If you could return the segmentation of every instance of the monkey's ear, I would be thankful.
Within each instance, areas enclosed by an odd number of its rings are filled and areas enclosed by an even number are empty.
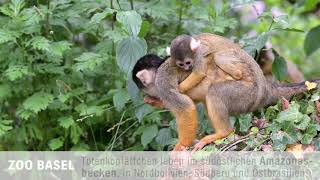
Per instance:
[[[193,52],[197,51],[197,50],[200,46],[200,42],[201,44],[200,40],[197,40],[193,38],[191,38],[190,45],[190,47]]]
[[[145,82],[145,80],[146,80],[148,75],[148,71],[145,69],[142,70],[138,72],[137,71],[136,77],[140,79],[140,81]]]
[[[170,51],[171,53],[170,47],[166,47],[166,50],[167,56],[171,56],[171,54]]]

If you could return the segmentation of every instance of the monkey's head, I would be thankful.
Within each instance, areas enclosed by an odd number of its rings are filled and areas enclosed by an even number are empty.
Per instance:
[[[200,41],[197,41],[196,39],[189,35],[180,35],[173,40],[170,47],[170,55],[175,64],[179,67],[187,71],[192,70],[192,69],[194,65],[195,54],[196,54],[200,46]]]
[[[157,94],[156,89],[154,84],[157,70],[159,67],[164,61],[163,59],[156,55],[150,54],[149,54],[140,58],[135,65],[132,72],[132,78],[135,83],[139,89],[143,90],[144,92],[150,96],[157,97]]]

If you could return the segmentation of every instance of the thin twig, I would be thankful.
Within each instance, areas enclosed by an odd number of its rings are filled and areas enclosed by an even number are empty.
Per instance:
[[[130,129],[139,122],[137,121],[136,121],[126,129],[116,138],[115,137],[115,142],[117,140],[122,136]],[[105,149],[109,149],[110,145],[109,146]]]
[[[227,151],[227,150],[240,143],[249,139],[250,136],[254,134],[252,133],[250,133],[246,135],[226,145],[219,150],[222,152]]]
[[[133,0],[130,0],[131,11],[132,9],[133,11],[134,7]]]
[[[116,132],[114,136],[115,137],[111,145],[110,151],[111,150],[112,151],[116,138],[119,130],[120,126],[118,126]],[[121,123],[123,119],[126,112],[126,110],[125,110],[122,115],[120,120],[120,124]]]
[[[98,151],[98,147],[97,144],[94,133],[92,126],[91,121],[87,121],[89,122],[89,126],[91,131],[94,142],[96,150],[97,151]]]

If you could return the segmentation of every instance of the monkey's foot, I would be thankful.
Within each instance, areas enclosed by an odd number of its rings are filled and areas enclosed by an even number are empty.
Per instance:
[[[177,143],[179,144],[176,144],[173,150],[174,151],[187,151],[187,146],[181,145],[183,144]]]
[[[202,148],[208,144],[210,144],[203,141],[201,141],[197,143],[194,147],[192,151],[192,153],[196,152],[197,151],[202,149]]]
[[[234,131],[233,130],[230,130],[222,132],[219,133],[215,133],[211,135],[208,135],[201,139],[200,142],[199,142],[195,145],[193,151],[192,149],[192,153],[196,152],[196,151],[200,150],[205,146],[211,143],[212,143],[217,140],[225,138],[230,134]]]

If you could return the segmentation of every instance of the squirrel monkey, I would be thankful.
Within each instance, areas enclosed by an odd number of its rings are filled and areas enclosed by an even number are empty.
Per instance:
[[[198,36],[194,37],[187,35],[180,35],[173,40],[171,44],[170,49],[167,49],[167,52],[171,51],[170,52],[172,63],[185,70],[186,71],[192,70],[192,72],[179,86],[180,92],[185,92],[195,86],[206,76],[206,72],[208,64],[212,61],[214,61],[216,65],[232,77],[232,78],[237,80],[242,78],[242,74],[241,69],[237,69],[236,63],[240,63],[238,59],[228,56],[228,57],[223,54],[224,49],[216,49],[210,48],[210,44],[206,43],[206,39],[202,38],[204,36]],[[233,48],[237,44],[231,44],[230,42],[229,48]],[[208,56],[213,53],[213,58],[212,56]]]
[[[276,81],[272,74],[272,65],[274,61],[275,57],[275,55],[270,46],[269,48],[264,47],[260,50],[259,55],[256,60],[257,62],[260,66],[267,80],[270,81],[276,82]],[[296,65],[292,62],[288,60],[286,60],[288,73],[288,79],[290,82],[297,83],[301,82],[305,80],[303,75]]]
[[[208,116],[215,130],[215,133],[204,137],[195,146],[195,151],[214,141],[226,137],[233,130],[228,119],[230,114],[250,112],[256,110],[261,107],[274,103],[281,97],[289,98],[294,95],[304,92],[308,90],[304,83],[294,84],[273,84],[265,80],[261,69],[255,61],[245,52],[240,49],[230,49],[229,55],[238,58],[241,62],[238,67],[242,69],[243,77],[239,80],[229,80],[230,76],[220,68],[213,62],[208,63],[208,69],[205,71],[206,75],[199,84],[182,95],[178,90],[178,85],[192,73],[191,71],[186,71],[179,67],[173,65],[170,58],[164,62],[158,56],[146,56],[141,58],[135,66],[132,73],[133,79],[137,86],[152,97],[151,104],[162,104],[172,112],[176,118],[178,130],[179,140],[174,150],[181,150],[191,145],[196,136],[197,130],[197,114],[194,102],[203,102],[206,107]],[[208,41],[214,45],[219,47],[225,45],[224,49],[228,50],[226,44],[230,42],[223,43],[226,39],[222,37],[213,35],[213,39],[217,41]],[[143,79],[148,79],[147,75],[151,77],[149,82]],[[211,35],[206,35],[208,39],[210,40]],[[142,81],[150,83],[143,85]],[[153,60],[149,60],[153,57],[157,57]],[[215,42],[221,45],[215,45]],[[320,81],[313,81],[319,83]]]

